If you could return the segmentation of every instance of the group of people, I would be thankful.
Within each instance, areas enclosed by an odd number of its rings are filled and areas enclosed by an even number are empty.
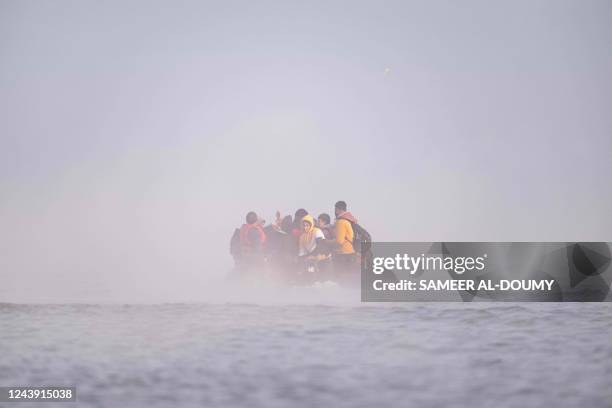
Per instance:
[[[249,274],[265,272],[291,282],[299,281],[304,282],[353,279],[359,276],[360,264],[363,255],[369,251],[370,235],[358,222],[356,218],[348,211],[346,201],[337,201],[334,207],[335,221],[332,225],[330,214],[320,213],[316,219],[303,208],[297,210],[293,217],[289,215],[283,216],[277,210],[275,221],[268,225],[252,211],[246,215],[246,222],[234,232],[230,244],[230,251],[235,260],[236,270],[242,274]]]

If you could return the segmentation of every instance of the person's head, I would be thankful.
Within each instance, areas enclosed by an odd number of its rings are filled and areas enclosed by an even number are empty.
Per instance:
[[[303,217],[309,213],[305,210],[306,209],[301,208],[295,211],[294,219],[299,221],[302,220]]]
[[[246,223],[249,224],[254,224],[258,221],[258,217],[256,213],[252,211],[246,214]]]
[[[336,217],[347,211],[347,205],[345,201],[339,201],[335,203],[335,213]]]
[[[329,215],[325,213],[323,213],[318,216],[318,224],[320,227],[324,227],[330,224],[331,223],[331,219]]]
[[[292,217],[289,214],[282,219],[280,226],[281,230],[287,233],[289,233],[291,230],[293,223]]]
[[[294,222],[301,230],[301,224],[302,218],[308,214],[308,213],[305,209],[301,208],[295,212],[294,218]]]
[[[314,226],[314,220],[312,216],[307,214],[302,219],[301,227],[303,232],[308,232],[312,230]]]

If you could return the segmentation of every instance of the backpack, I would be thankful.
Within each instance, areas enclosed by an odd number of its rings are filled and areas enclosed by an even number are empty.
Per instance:
[[[370,233],[364,228],[360,225],[349,221],[353,230],[354,237],[352,242],[353,248],[355,252],[365,254],[369,253],[371,247],[372,239]]]

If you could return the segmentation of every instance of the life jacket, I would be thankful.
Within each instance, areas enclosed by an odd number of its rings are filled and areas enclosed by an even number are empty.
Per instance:
[[[240,242],[242,247],[246,249],[253,249],[253,243],[251,243],[248,237],[249,233],[250,233],[251,229],[256,229],[259,235],[261,246],[265,245],[266,241],[266,235],[263,229],[260,224],[256,223],[254,224],[243,224],[240,230]]]

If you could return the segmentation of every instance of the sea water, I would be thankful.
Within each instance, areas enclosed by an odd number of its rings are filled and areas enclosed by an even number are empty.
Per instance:
[[[0,403],[4,406],[131,407],[360,407],[393,406],[437,407],[443,406],[496,407],[612,407],[612,305],[605,303],[464,303],[356,304],[344,305],[304,304],[202,304],[103,305],[89,304],[55,305],[0,304],[0,385],[9,386],[77,386],[78,403]]]

